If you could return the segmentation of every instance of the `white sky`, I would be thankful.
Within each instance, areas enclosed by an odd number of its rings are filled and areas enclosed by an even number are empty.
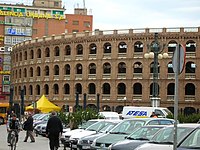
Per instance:
[[[93,29],[108,30],[120,29],[141,28],[152,28],[175,27],[200,27],[200,0],[85,0],[85,5],[88,10],[88,13],[93,15]],[[83,8],[83,4],[84,0],[63,0],[63,4],[66,9],[66,13],[71,14],[74,12],[75,7]],[[18,0],[18,3],[32,4],[32,0]],[[15,0],[0,0],[0,3],[15,3]]]

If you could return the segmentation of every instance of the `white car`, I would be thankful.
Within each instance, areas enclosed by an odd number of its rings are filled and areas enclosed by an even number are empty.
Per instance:
[[[112,124],[112,122],[118,122],[122,121],[118,119],[116,120],[112,120],[108,119],[110,120],[104,119],[106,120],[102,120],[96,123],[95,123],[84,130],[81,131],[77,134],[75,134],[71,135],[70,140],[72,150],[73,149],[77,149],[78,140],[81,138],[91,135],[93,135],[97,133],[103,128],[106,126],[108,126]]]
[[[63,133],[60,139],[62,144],[64,145],[64,150],[66,147],[70,147],[70,141],[69,140],[71,136],[72,135],[76,134],[83,130],[84,130],[88,127],[97,122],[101,120],[105,120],[103,119],[91,119],[93,120],[89,120],[81,126],[80,127],[80,128],[68,131],[68,132]]]
[[[135,150],[148,150],[152,149],[153,150],[173,150],[174,132],[174,125],[170,125],[170,126],[164,128],[158,131],[158,133],[154,135],[150,142],[144,144],[136,148]],[[178,124],[177,127],[177,144],[178,144],[189,134],[198,127],[200,126],[199,124]]]

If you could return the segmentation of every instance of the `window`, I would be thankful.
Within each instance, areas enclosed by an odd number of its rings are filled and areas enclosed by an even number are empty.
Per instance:
[[[3,81],[10,81],[10,76],[6,75],[3,76]]]
[[[72,33],[76,33],[80,31],[78,30],[72,30]]]
[[[71,24],[75,25],[79,25],[79,21],[73,21],[73,23]]]
[[[10,46],[11,42],[11,37],[9,36],[5,36],[5,44],[9,44]]]
[[[54,6],[59,6],[59,2],[54,2]]]
[[[10,92],[10,86],[8,85],[4,85],[3,88],[3,92]]]
[[[84,21],[84,27],[85,27],[89,28],[90,26],[90,22],[86,21]]]

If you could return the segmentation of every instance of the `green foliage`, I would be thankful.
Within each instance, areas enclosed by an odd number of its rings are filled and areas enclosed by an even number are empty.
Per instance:
[[[87,120],[100,118],[102,117],[98,115],[100,114],[95,110],[90,108],[88,108],[84,111],[83,109],[79,108],[74,112],[70,113],[67,114],[62,112],[59,116],[63,122],[67,125],[69,124],[69,125],[71,129],[75,129],[84,122],[89,121]]]
[[[194,113],[190,115],[186,115],[180,114],[178,115],[178,119],[179,123],[197,123],[198,122],[200,118],[200,114],[196,114]],[[174,118],[174,116],[172,115],[168,115],[167,118],[175,119]]]

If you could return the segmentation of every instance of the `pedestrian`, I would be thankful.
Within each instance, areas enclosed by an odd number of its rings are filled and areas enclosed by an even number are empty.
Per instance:
[[[57,117],[57,113],[53,111],[51,114],[51,116],[48,121],[47,124],[46,131],[46,135],[49,139],[49,142],[50,150],[57,150],[59,146],[59,137],[61,133],[62,135],[63,129],[63,128],[61,120]]]
[[[158,117],[155,112],[152,112],[151,116],[149,117],[154,118],[158,118]]]
[[[24,142],[28,142],[27,141],[30,136],[31,142],[31,143],[35,142],[35,139],[33,133],[33,120],[31,112],[30,114],[29,112],[27,120],[25,121],[23,125],[25,127],[23,128],[26,132],[26,135],[24,141]]]
[[[16,140],[16,144],[18,142],[19,132],[21,130],[20,125],[19,119],[18,119],[16,114],[13,113],[8,120],[7,125],[7,130],[8,134],[7,139],[8,145],[10,145],[10,139],[12,130],[13,131],[15,132]]]

